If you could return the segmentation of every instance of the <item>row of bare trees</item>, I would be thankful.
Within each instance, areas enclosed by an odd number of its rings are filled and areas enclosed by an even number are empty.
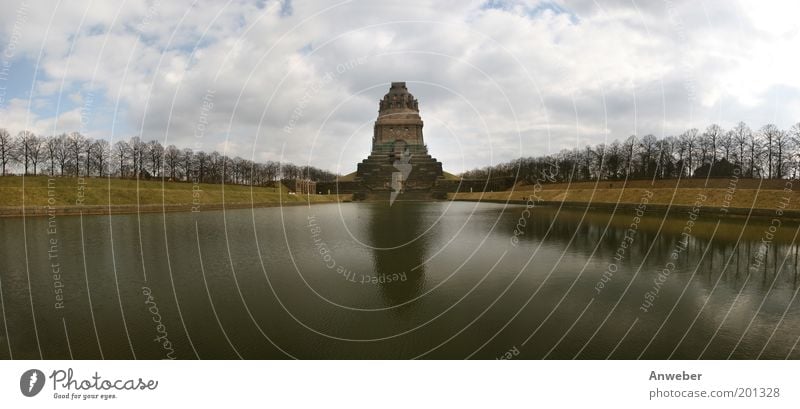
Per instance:
[[[270,185],[281,179],[309,179],[317,181],[330,181],[335,179],[335,174],[318,168],[270,161],[263,163],[213,152],[195,151],[170,145],[165,147],[157,141],[143,141],[138,137],[117,141],[113,145],[104,139],[94,140],[76,132],[54,136],[40,137],[29,131],[21,131],[14,137],[5,129],[0,128],[0,165],[3,177],[15,170],[26,175],[46,174],[56,176],[86,176],[132,178],[162,178],[175,181],[196,181],[200,183],[225,183],[253,185]]]
[[[464,172],[462,178],[513,177],[518,175],[520,179],[532,182],[541,177],[541,172],[546,169],[554,173],[557,180],[609,180],[629,178],[660,178],[726,176],[736,173],[743,177],[758,178],[797,178],[800,174],[800,122],[785,131],[772,124],[767,124],[755,131],[742,121],[727,131],[714,123],[702,131],[693,127],[677,136],[669,136],[660,139],[650,134],[640,138],[633,135],[621,142],[616,140],[611,143],[565,150],[553,155],[522,158],[508,162]]]

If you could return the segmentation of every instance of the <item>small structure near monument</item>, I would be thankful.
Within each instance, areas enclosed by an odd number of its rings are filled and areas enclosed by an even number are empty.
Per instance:
[[[446,193],[437,188],[439,181],[443,180],[442,164],[429,154],[423,138],[423,122],[420,117],[418,101],[409,92],[404,82],[392,82],[389,91],[379,103],[379,114],[374,126],[371,155],[358,164],[355,180],[360,190],[353,195],[356,199],[379,200],[423,200],[447,197]]]
[[[285,179],[282,183],[287,187],[290,192],[297,194],[317,194],[316,187],[317,189],[317,182],[307,179]]]

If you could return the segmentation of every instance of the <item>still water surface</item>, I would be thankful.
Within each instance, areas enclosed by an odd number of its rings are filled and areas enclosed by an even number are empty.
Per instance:
[[[688,214],[636,216],[631,209],[606,212],[537,207],[527,214],[524,206],[463,202],[423,203],[354,203],[186,213],[11,219],[0,219],[0,279],[3,313],[0,328],[0,358],[117,359],[354,358],[495,358],[505,355],[526,359],[800,358],[797,252],[793,241],[799,225],[785,220],[768,240],[770,218],[755,220],[703,217],[690,224],[691,235],[685,236]]]

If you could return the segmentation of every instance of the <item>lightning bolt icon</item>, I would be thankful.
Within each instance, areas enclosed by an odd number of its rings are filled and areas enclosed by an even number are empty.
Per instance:
[[[402,191],[403,187],[403,183],[408,177],[412,169],[412,165],[409,163],[412,155],[409,152],[407,148],[401,155],[400,160],[394,160],[393,166],[401,172],[393,172],[392,177],[392,188],[393,190],[390,195],[390,206],[392,205],[396,198]]]
[[[36,372],[32,372],[29,381],[29,391],[27,392],[31,392],[35,385],[38,380],[38,376]]]

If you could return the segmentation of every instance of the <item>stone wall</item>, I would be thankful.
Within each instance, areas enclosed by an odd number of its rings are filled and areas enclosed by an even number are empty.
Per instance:
[[[483,191],[490,192],[504,191],[512,187],[514,183],[514,177],[502,177],[504,178],[481,179],[469,179],[451,180],[439,179],[433,188],[434,198],[439,199],[446,198],[446,193],[465,192],[479,192]],[[336,194],[338,189],[338,194],[347,194],[363,192],[367,191],[359,181],[348,181],[346,182],[317,182],[317,193],[322,194]]]
[[[441,190],[448,193],[461,192],[494,192],[507,190],[513,186],[515,181],[513,177],[499,177],[501,178],[481,179],[469,179],[447,180],[439,180],[437,183],[436,190]]]
[[[341,181],[339,182],[318,182],[316,187],[318,194],[337,194],[337,190],[339,194],[350,194],[358,192],[363,190],[363,188],[359,182],[351,181]]]

